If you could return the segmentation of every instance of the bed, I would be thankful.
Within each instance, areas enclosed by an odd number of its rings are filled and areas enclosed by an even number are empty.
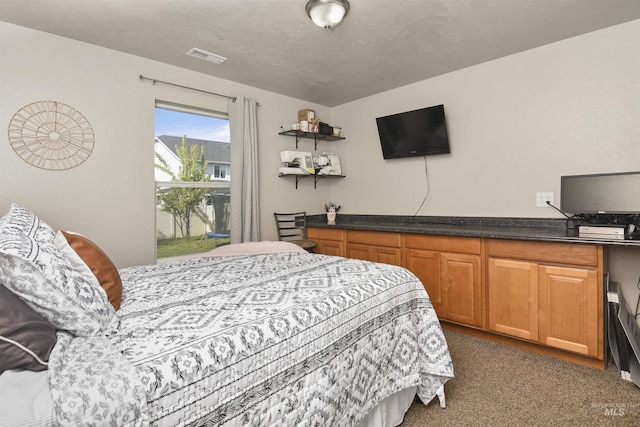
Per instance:
[[[83,236],[57,232],[26,209],[14,205],[0,222],[0,283],[55,329],[55,340],[36,367],[8,369],[0,376],[0,423],[35,423],[39,425],[116,425],[120,426],[239,425],[263,426],[268,425],[398,425],[416,394],[425,405],[437,397],[444,408],[444,384],[453,377],[453,367],[442,330],[422,283],[409,271],[397,266],[303,252],[292,243],[276,242],[229,245],[197,257],[117,270],[110,268],[111,278],[120,279],[120,301],[113,297],[114,285],[104,281],[94,261],[72,244],[74,239],[92,243]],[[38,299],[47,285],[67,294],[62,303],[83,301],[82,308],[74,307],[80,314],[59,313]]]

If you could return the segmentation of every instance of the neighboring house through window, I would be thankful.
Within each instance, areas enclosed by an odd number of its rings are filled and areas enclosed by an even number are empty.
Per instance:
[[[207,172],[211,177],[211,181],[215,181],[219,180],[230,181],[230,142],[215,141],[191,138],[187,134],[186,143],[188,148],[194,145],[204,149],[204,157],[207,164]],[[156,136],[155,151],[170,163],[172,170],[175,174],[179,173],[181,163],[175,147],[182,144],[182,137],[165,135]],[[156,169],[156,181],[165,181],[170,180],[170,176],[162,171]]]

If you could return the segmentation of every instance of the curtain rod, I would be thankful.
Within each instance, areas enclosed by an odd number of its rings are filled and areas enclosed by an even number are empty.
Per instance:
[[[181,85],[152,78],[146,77],[142,75],[138,75],[140,80],[148,80],[153,82],[153,84],[160,83],[172,86],[186,89],[195,91],[212,95],[226,98],[231,100],[235,102],[237,98],[233,96],[229,96],[199,89]],[[257,105],[260,106],[260,102],[257,102]]]

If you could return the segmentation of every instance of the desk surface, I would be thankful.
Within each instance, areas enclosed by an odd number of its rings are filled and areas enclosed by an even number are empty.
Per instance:
[[[636,235],[634,239],[616,239],[593,237],[580,237],[577,229],[567,228],[568,222],[564,219],[512,218],[484,217],[452,217],[416,216],[366,215],[337,214],[335,225],[328,225],[325,214],[307,216],[307,227],[397,232],[468,237],[477,237],[522,240],[601,244],[607,245],[640,246],[640,241]]]

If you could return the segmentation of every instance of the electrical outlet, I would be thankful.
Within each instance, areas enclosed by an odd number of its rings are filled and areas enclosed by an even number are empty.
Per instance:
[[[549,204],[554,204],[554,193],[552,192],[537,192],[536,195],[536,206],[539,207],[544,207],[548,206],[547,202],[551,203]]]

